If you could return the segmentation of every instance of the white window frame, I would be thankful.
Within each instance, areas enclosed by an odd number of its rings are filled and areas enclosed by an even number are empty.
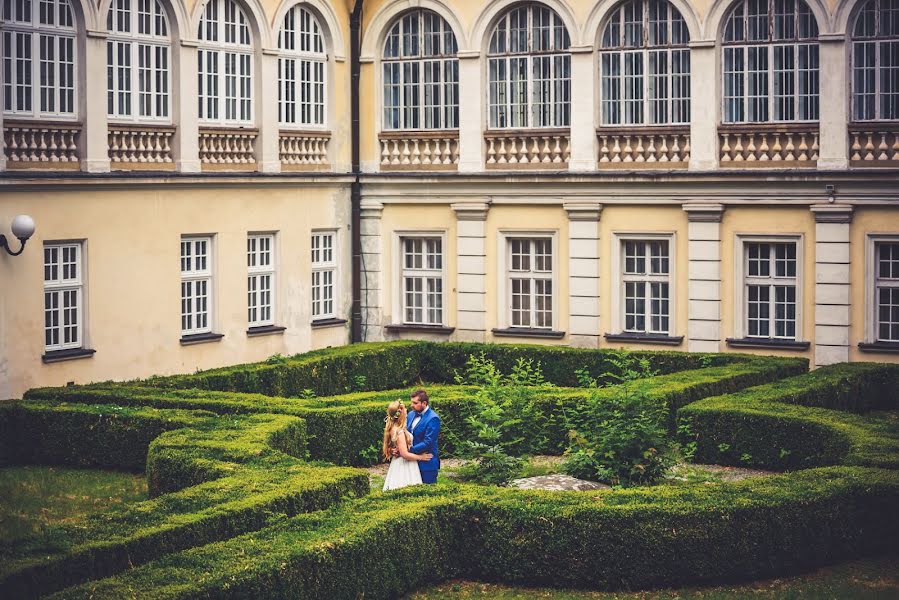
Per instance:
[[[241,126],[252,126],[255,121],[255,55],[253,35],[250,21],[240,4],[234,0],[209,0],[202,13],[198,30],[198,116],[200,125]],[[226,8],[233,5],[235,12],[233,22],[226,21]],[[229,103],[233,103],[234,116],[228,117]],[[210,72],[209,66],[215,63],[215,73]],[[229,34],[238,41],[226,41]],[[217,112],[214,116],[209,116],[212,108]],[[247,114],[249,118],[242,118],[240,114]],[[234,71],[229,74],[229,64]],[[209,90],[214,83],[214,90]],[[229,94],[229,84],[232,90]]]
[[[570,33],[558,13],[548,6],[536,2],[512,7],[504,12],[498,20],[491,33],[486,66],[486,101],[488,130],[545,129],[568,129],[571,125],[571,50]],[[498,39],[498,31],[502,25],[506,33],[512,31],[511,14],[526,10],[526,50],[511,51],[509,42],[511,35],[503,37],[506,41],[502,50],[495,50],[494,41]],[[551,49],[534,51],[534,10],[548,10],[551,21],[549,38]],[[545,102],[535,102],[535,62],[539,59],[549,59],[550,78],[540,80],[547,82],[550,98]],[[535,125],[536,109],[541,105],[550,107],[549,123]],[[524,60],[524,79],[513,80],[511,65]],[[557,48],[553,30],[557,23],[563,31],[561,47]],[[525,95],[523,103],[514,90],[515,85],[523,81]],[[564,98],[561,102],[557,99],[560,92]]]
[[[56,241],[43,243],[43,281],[44,301],[43,305],[44,315],[44,352],[51,352],[83,348],[87,347],[85,340],[85,299],[85,243],[81,241]],[[74,293],[75,303],[74,311],[75,321],[74,326],[75,340],[65,341],[66,329],[72,325],[65,323],[67,307],[63,306],[64,296],[68,293]],[[74,277],[65,277],[63,254],[68,251],[75,253],[74,261],[69,262],[74,265],[75,273]],[[48,342],[47,318],[51,312],[55,315],[55,325],[49,328],[57,331],[57,342]],[[54,278],[51,264],[48,263],[48,252],[56,252],[56,269]],[[56,305],[52,308],[47,305],[51,295],[56,297]]]
[[[70,121],[77,121],[79,110],[79,26],[76,13],[69,0],[53,0],[54,25],[41,24],[40,19],[41,0],[31,0],[31,12],[28,19],[22,19],[13,0],[3,0],[0,15],[0,55],[2,59],[0,66],[0,77],[3,81],[1,107],[5,116],[16,118],[54,119]],[[17,76],[17,64],[19,60],[30,63],[27,69],[30,83],[20,82]],[[41,63],[52,65],[53,84],[44,85],[41,80]],[[30,96],[31,109],[18,108],[17,89],[24,89]],[[52,41],[53,57],[41,60],[41,40]],[[54,110],[42,110],[41,93],[46,90],[52,95]],[[60,84],[61,64],[71,65],[71,73],[67,80],[69,84],[63,88]],[[72,45],[68,50],[70,60],[62,64],[60,54],[63,43]],[[70,96],[71,110],[60,110],[63,94]],[[67,8],[65,18],[70,24],[60,26],[59,19],[63,3]],[[21,36],[29,36],[28,43],[19,49],[16,39]],[[28,48],[29,58],[19,57],[17,50]],[[7,109],[7,95],[12,105]],[[6,52],[8,40],[11,52]]]
[[[561,315],[560,294],[559,290],[560,274],[559,270],[561,249],[559,243],[559,235],[558,230],[500,230],[498,234],[497,257],[497,273],[498,277],[497,294],[497,321],[500,329],[518,329],[525,331],[533,329],[547,331],[559,331]],[[515,239],[543,239],[551,241],[551,264],[552,268],[549,279],[552,287],[551,298],[552,302],[551,327],[513,326],[512,309],[512,276],[511,241]],[[531,323],[534,322],[535,303],[531,304]],[[534,293],[532,289],[532,299]]]
[[[894,344],[899,343],[899,339],[893,340],[884,340],[880,338],[879,331],[880,320],[879,315],[879,297],[878,288],[883,287],[890,287],[899,290],[899,279],[883,279],[879,277],[879,245],[886,243],[899,244],[899,232],[890,233],[870,233],[866,234],[865,253],[866,276],[865,287],[865,343],[885,343]]]
[[[272,326],[275,322],[277,302],[277,259],[276,234],[272,232],[265,233],[247,233],[247,320],[249,328]],[[268,289],[263,289],[263,283],[268,276]],[[263,316],[266,308],[268,312],[268,319]],[[268,296],[268,302],[264,301],[266,292]]]
[[[447,284],[447,230],[404,230],[394,231],[393,240],[393,250],[394,262],[397,275],[392,283],[392,310],[395,322],[405,325],[420,326],[447,326],[448,309],[447,304],[448,295]],[[441,282],[440,305],[440,312],[441,318],[439,322],[435,322],[426,318],[429,310],[433,309],[428,302],[428,294],[423,284],[422,289],[422,320],[419,322],[405,318],[407,309],[405,283],[407,277],[415,277],[424,280],[431,278],[439,278]],[[438,239],[441,245],[440,260],[440,269],[427,269],[424,264],[422,269],[407,269],[405,265],[405,240],[417,240]],[[422,257],[428,256],[423,246]]]
[[[882,63],[882,47],[887,44],[895,44],[899,49],[899,29],[890,35],[882,33],[881,23],[885,12],[880,0],[868,0],[858,10],[853,21],[849,40],[850,46],[850,122],[899,121],[899,106],[896,113],[891,116],[885,116],[882,100],[884,71],[888,68],[899,72],[899,62],[889,67],[884,67]],[[859,118],[859,100],[862,95],[867,96],[873,94],[874,99],[873,116],[863,118]],[[861,93],[857,87],[857,76],[866,72],[873,80],[873,92]],[[858,53],[863,46],[874,45],[874,64],[860,66],[861,62]],[[873,34],[860,35],[859,30],[862,26],[862,18],[873,12]],[[899,95],[899,89],[894,89],[893,93]]]
[[[819,37],[820,31],[815,14],[804,0],[795,0],[795,8],[792,14],[794,23],[794,34],[783,38],[775,38],[775,20],[776,0],[767,0],[767,19],[768,37],[764,40],[748,40],[749,23],[748,8],[752,0],[737,0],[726,13],[721,34],[720,76],[721,80],[721,121],[725,124],[754,123],[817,123],[820,119],[821,109],[820,105],[821,97],[820,88],[821,74]],[[727,95],[728,74],[740,71],[728,71],[727,57],[729,50],[742,55],[741,93],[731,96]],[[743,8],[742,27],[739,40],[727,41],[727,34],[732,17],[739,6]],[[810,37],[799,37],[799,11],[802,4],[808,8],[810,23],[814,28],[814,35]],[[750,70],[749,55],[757,48],[765,48],[766,70]],[[789,73],[793,92],[790,96],[777,94],[777,78],[779,73]],[[793,57],[785,69],[780,71],[775,68],[776,49],[790,49]],[[765,95],[750,95],[750,81],[753,75],[764,74]],[[788,98],[792,103],[792,118],[777,118],[777,103],[780,98]],[[813,49],[817,59],[817,66],[806,69],[801,68],[800,54],[802,48],[807,48],[810,57]],[[752,102],[766,109],[766,119],[750,119]],[[742,119],[729,119],[728,104],[740,103]],[[801,93],[801,82],[804,75],[808,78],[810,89],[806,94]],[[809,118],[799,118],[802,102],[808,103]]]
[[[613,334],[675,335],[677,323],[677,292],[676,288],[677,278],[676,266],[677,262],[677,237],[675,232],[650,232],[628,231],[626,232],[612,232],[610,257],[611,255],[612,277],[611,296],[612,314],[611,325]],[[650,305],[649,295],[646,296],[646,307],[644,315],[646,319],[646,328],[642,331],[626,329],[626,285],[627,281],[662,283],[668,283],[668,329],[664,331],[650,331]],[[668,275],[629,275],[625,273],[625,253],[623,247],[626,242],[663,242],[668,243]],[[650,288],[647,284],[647,295]]]
[[[214,328],[215,304],[214,271],[215,273],[214,235],[183,235],[180,240],[181,246],[181,260],[182,264],[180,273],[181,291],[181,337],[212,332]],[[197,317],[204,311],[199,311],[196,306],[197,286],[200,282],[206,282],[206,303],[205,308],[206,322],[204,326],[197,326]],[[204,268],[196,269],[196,244],[200,242],[206,242],[206,258]],[[190,263],[186,271],[184,267],[183,243],[191,243]],[[185,283],[191,286],[190,303],[190,310],[185,313],[185,300],[184,287]],[[189,314],[191,318],[191,327],[185,327],[184,317]]]
[[[804,235],[800,233],[795,234],[738,234],[734,246],[734,282],[735,286],[734,321],[734,337],[738,340],[746,339],[759,340],[776,340],[804,342],[803,324],[806,308],[803,304],[804,280]],[[773,296],[769,297],[769,337],[748,336],[748,299],[747,288],[749,284],[747,276],[747,245],[755,243],[769,244],[794,243],[796,247],[796,277],[779,278],[787,286],[789,280],[794,280],[796,313],[795,318],[795,337],[779,337],[774,335],[775,331],[774,321],[776,316],[774,305],[777,299]],[[777,282],[776,272],[772,270],[766,280]]]
[[[315,13],[301,4],[295,4],[285,15],[278,33],[278,110],[280,127],[287,129],[326,129],[328,122],[329,80],[329,58],[322,24]]]
[[[337,230],[330,229],[326,230],[313,230],[310,241],[311,279],[310,294],[311,304],[310,308],[313,322],[321,320],[337,318],[338,310],[337,302],[339,241]],[[325,247],[319,243],[329,237],[331,241],[331,259],[329,260],[322,256]],[[325,310],[327,299],[321,295],[330,286],[331,296],[331,311]],[[328,272],[331,277],[330,285],[322,282]],[[317,302],[323,305],[321,309],[316,310]],[[320,295],[316,297],[316,288],[321,290]]]
[[[605,25],[597,55],[599,78],[599,116],[601,125],[609,127],[632,127],[678,125],[690,125],[690,64],[689,31],[683,17],[674,5],[667,0],[631,0],[618,5]],[[665,29],[666,41],[662,43],[650,43],[650,27],[663,21],[652,21],[650,5],[667,7],[667,16]],[[627,9],[637,5],[642,9],[640,40],[636,45],[627,43],[627,27],[636,21],[628,21]],[[624,66],[629,56],[640,56],[641,73],[637,75],[626,75]],[[651,55],[665,57],[665,73],[650,72]],[[630,87],[632,92],[640,89],[641,99],[625,98],[629,79],[636,84]],[[664,93],[657,98],[651,97],[658,85],[657,80],[664,81]],[[660,119],[655,113],[654,106],[664,103],[666,118]],[[612,63],[617,58],[618,74],[607,72],[606,62]],[[639,105],[642,118],[636,119],[629,108]],[[673,42],[675,31],[680,31],[681,42]],[[674,67],[678,65],[687,69],[674,74]],[[610,40],[617,28],[617,40]],[[617,93],[606,99],[607,91]],[[679,119],[673,117],[675,113],[683,113]],[[609,118],[613,113],[618,118]],[[683,106],[675,110],[680,102]]]
[[[107,17],[107,81],[112,81],[112,87],[107,90],[107,114],[110,121],[169,124],[172,120],[172,70],[173,56],[169,22],[163,3],[159,0],[112,0]],[[140,33],[140,21],[143,14],[149,14],[150,26],[153,33]],[[149,57],[149,65],[142,68],[139,63],[146,52]],[[150,4],[151,13],[142,13],[140,9],[143,2]],[[141,114],[141,108],[146,97],[149,107],[143,111],[150,114]],[[119,27],[126,18],[127,31]],[[145,90],[140,89],[148,80],[149,88]],[[122,2],[130,2],[129,8],[122,6]],[[128,105],[128,110],[121,110],[124,102]],[[129,60],[127,64],[120,64],[122,58]],[[155,33],[161,28],[162,34]]]

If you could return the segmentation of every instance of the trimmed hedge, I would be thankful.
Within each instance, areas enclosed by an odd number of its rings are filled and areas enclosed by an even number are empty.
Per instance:
[[[737,393],[704,399],[681,409],[679,415],[688,424],[697,441],[696,461],[744,465],[777,470],[787,470],[839,464],[849,464],[890,468],[899,468],[899,427],[876,416],[863,416],[846,411],[861,413],[877,409],[896,409],[899,405],[899,365],[864,363],[848,363],[823,367],[805,375],[747,389]]]
[[[726,579],[758,578],[784,574],[853,556],[895,549],[899,524],[894,511],[899,499],[899,475],[881,470],[839,467],[729,484],[604,492],[536,492],[454,485],[425,486],[356,501],[325,512],[299,516],[284,523],[234,539],[174,554],[108,579],[69,589],[53,598],[335,598],[393,598],[427,584],[458,577],[525,585],[602,589],[640,589]],[[385,559],[384,549],[398,544],[415,549],[415,569],[402,560]]]

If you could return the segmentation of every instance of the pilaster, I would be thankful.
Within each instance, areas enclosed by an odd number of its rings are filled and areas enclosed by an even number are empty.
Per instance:
[[[483,133],[484,115],[482,87],[482,75],[480,53],[476,52],[464,52],[459,54],[459,162],[458,169],[460,173],[482,172],[485,168],[485,163]]]
[[[854,207],[848,205],[824,204],[811,206],[816,222],[815,248],[815,367],[849,361],[850,325],[850,226]]]
[[[455,203],[451,205],[456,215],[457,280],[456,285],[457,296],[456,301],[457,310],[455,338],[460,341],[484,342],[486,338],[487,323],[486,318],[486,271],[487,267],[486,252],[486,221],[490,201],[476,202]]]
[[[721,329],[721,244],[720,225],[724,209],[723,205],[712,203],[689,203],[682,206],[688,217],[688,350],[692,352],[716,352],[720,351]]]
[[[198,54],[197,43],[184,40],[178,50],[179,58],[176,68],[178,80],[178,94],[174,97],[177,103],[175,116],[176,130],[174,144],[176,155],[176,167],[179,172],[186,173],[197,173],[201,171],[201,164],[199,158],[199,128],[197,99],[198,95]]]
[[[598,348],[600,344],[600,262],[599,248],[600,236],[599,225],[603,205],[597,201],[578,201],[576,202],[565,202],[563,206],[568,216],[569,278],[569,342],[573,347]]]
[[[844,35],[821,35],[819,42],[820,64],[827,67],[820,70],[819,157],[817,163],[817,169],[838,169],[843,170],[848,168],[848,80],[847,49]]]
[[[278,74],[278,50],[264,49],[260,58],[260,76],[256,89],[257,115],[259,126],[259,136],[257,141],[256,156],[258,171],[266,173],[279,173],[281,169],[279,153],[279,125],[277,96]]]
[[[364,199],[361,204],[360,238],[361,244],[361,293],[362,333],[363,341],[384,341],[383,318],[383,298],[382,294],[383,284],[382,259],[383,253],[381,223],[383,204],[377,201]]]
[[[4,118],[2,109],[0,109],[0,171],[5,171],[7,167],[7,164],[5,152],[5,135],[3,135],[4,129]]]
[[[719,72],[717,68],[715,44],[713,40],[690,43],[690,56],[691,70],[690,81],[691,89],[690,152],[689,170],[713,170],[718,168],[718,139],[717,126],[719,112],[718,108],[719,101],[717,93]]]
[[[92,74],[88,73],[86,83],[83,87],[83,125],[81,139],[82,148],[81,163],[82,170],[92,173],[105,173],[111,171],[108,149],[107,93],[106,85],[88,80]],[[85,43],[85,65],[106,65],[106,32],[88,31]]]
[[[594,81],[596,68],[594,48],[592,46],[571,47],[571,83],[583,82],[571,96],[570,150],[569,171],[584,172],[596,170],[597,162],[595,115],[595,98],[594,85],[585,83]]]

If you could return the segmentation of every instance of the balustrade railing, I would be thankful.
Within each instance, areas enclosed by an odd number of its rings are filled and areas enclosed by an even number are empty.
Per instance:
[[[854,167],[899,167],[899,125],[893,124],[869,123],[855,123],[849,125],[849,155],[850,165]]]
[[[485,133],[487,148],[486,168],[491,169],[544,169],[567,170],[570,154],[570,133],[568,129],[561,130],[489,131]]]
[[[295,131],[281,130],[279,134],[279,157],[283,170],[291,171],[320,170],[327,170],[329,166],[328,147],[331,136],[330,132],[318,131]]]
[[[254,129],[223,129],[201,128],[199,132],[199,157],[204,169],[219,170],[251,170],[255,168],[255,142],[259,132]]]
[[[380,166],[382,170],[457,170],[459,160],[458,131],[410,132],[382,132],[379,137],[380,147]]]
[[[690,133],[689,126],[678,127],[604,128],[597,130],[599,146],[598,167],[602,169],[670,169],[687,168],[690,156]]]
[[[82,125],[78,123],[24,122],[5,120],[3,124],[3,144],[8,169],[28,169],[35,168],[76,170],[80,168],[79,155],[79,144]]]
[[[108,128],[108,153],[112,168],[127,169],[169,169],[174,168],[172,141],[176,128],[169,126],[141,125],[124,125],[110,124]]]
[[[719,160],[721,168],[815,168],[818,159],[819,149],[819,139],[818,124],[787,124],[754,123],[748,124],[720,125],[718,129],[720,148]]]

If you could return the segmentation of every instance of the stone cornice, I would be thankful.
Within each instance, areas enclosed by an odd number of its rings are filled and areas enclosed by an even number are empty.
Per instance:
[[[719,203],[688,203],[681,206],[687,214],[689,222],[703,222],[720,223],[725,209],[724,205]]]
[[[452,203],[451,208],[455,211],[457,220],[462,221],[485,221],[490,207],[490,201],[484,202],[472,202]]]
[[[837,223],[846,224],[851,223],[853,215],[853,206],[842,204],[819,204],[810,206],[810,209],[814,215],[816,223]]]
[[[567,213],[569,221],[589,221],[596,222],[600,221],[603,205],[597,201],[569,201],[563,202],[563,208]]]

